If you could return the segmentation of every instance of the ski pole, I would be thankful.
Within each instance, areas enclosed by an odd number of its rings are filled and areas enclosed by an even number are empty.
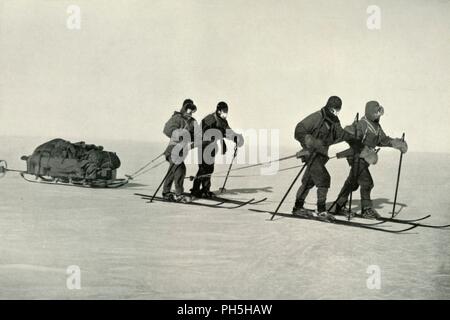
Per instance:
[[[399,184],[401,169],[402,164],[403,152],[401,152],[400,157],[398,171],[396,185],[394,200],[392,212],[392,218],[396,217],[395,216],[395,209],[397,198]],[[405,135],[405,133],[403,133],[402,136],[402,141],[404,141]]]
[[[308,162],[307,161],[303,167],[302,167],[284,195],[282,199],[276,209],[270,218],[271,222],[278,211],[288,195],[292,188],[293,187],[305,168],[311,166],[315,159],[317,155],[317,152],[314,152]],[[322,126],[325,120],[323,117],[316,129],[316,133],[314,135],[314,139],[315,137],[316,139],[319,134],[319,130]],[[308,183],[311,178],[312,177],[308,177]],[[306,188],[305,190],[302,192],[305,192]],[[294,155],[297,156],[297,154]]]
[[[328,209],[327,211],[330,212],[337,203],[339,199],[343,194],[347,192],[347,190],[345,187],[338,195],[338,196],[336,199]],[[366,168],[363,167],[360,171],[358,166],[358,171],[356,175],[357,179],[356,178],[356,183],[361,174]],[[377,153],[381,150],[380,149],[381,148],[376,149],[376,153]],[[346,187],[348,188],[352,188],[352,186],[350,185]]]
[[[275,211],[272,215],[270,220],[273,220],[274,217],[278,211],[288,195],[292,188],[293,187],[305,168],[310,165],[311,165],[314,160],[315,160],[316,154],[315,152],[312,157],[308,162],[304,164],[293,181],[284,195],[282,199],[277,207]]]
[[[341,191],[336,199],[328,209],[327,211],[330,212],[332,209],[337,203],[337,202],[343,193],[344,190],[341,190]],[[357,175],[356,182],[359,177],[360,173],[359,172],[359,155],[358,157],[358,168],[356,172],[356,177]],[[350,194],[349,213],[351,212],[352,193],[352,191]],[[356,116],[356,122],[360,121],[359,120],[359,111]],[[357,139],[357,129],[355,124],[355,136]],[[356,154],[354,156],[353,163],[353,165],[356,157]],[[350,213],[349,215],[349,221],[350,219]],[[355,181],[354,179],[353,181]],[[350,187],[351,189],[351,186]]]
[[[359,172],[359,154],[355,154],[353,161],[356,161],[356,174],[354,171],[353,183],[357,182],[357,181],[359,177],[357,176],[356,176]],[[352,207],[352,200],[353,190],[351,189],[349,200],[349,206],[348,213],[349,211],[348,219],[349,221],[351,217]],[[357,138],[357,125],[359,121],[359,111],[356,116],[356,121],[354,127],[355,132],[354,134],[356,140]]]
[[[234,154],[228,169],[228,171],[225,178],[222,188],[220,188],[220,193],[223,193],[225,191],[225,187],[227,180],[229,176],[229,174],[233,164],[233,162],[237,155],[237,151],[238,149],[237,145],[235,145],[234,150]]]
[[[150,202],[152,202],[155,197],[159,191],[160,189],[163,185],[168,176],[172,173],[172,171],[175,166],[175,164],[173,163],[171,163],[167,172],[157,189],[154,193],[149,201]]]

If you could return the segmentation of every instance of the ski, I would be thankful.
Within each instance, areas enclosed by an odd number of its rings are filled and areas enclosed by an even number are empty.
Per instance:
[[[407,220],[409,219],[405,219],[387,218],[381,218],[383,219],[395,222],[405,222],[410,223],[415,222],[422,221],[430,217],[431,217],[431,215],[427,215],[420,218],[414,219]]]
[[[449,225],[433,225],[418,223],[416,222],[422,221],[429,218],[432,215],[427,215],[417,219],[407,220],[402,219],[390,218],[382,217],[376,220],[380,221],[397,223],[401,224],[405,224],[415,226],[429,228],[442,229],[450,227],[450,223]],[[368,220],[366,219],[368,218],[363,218],[361,214],[355,214],[355,217]],[[342,216],[344,215],[339,215]]]
[[[221,206],[227,202],[219,202],[215,204],[209,204],[197,202],[193,201],[184,203],[185,202],[176,202],[167,200],[161,197],[154,197],[153,201],[154,200],[158,201],[163,202],[178,204],[182,204],[200,206],[212,208],[232,209],[236,209],[241,207],[251,202],[251,200],[247,202],[232,206]],[[152,197],[152,195],[136,193],[134,194],[143,198],[143,199],[150,200]]]
[[[351,221],[341,220],[329,221],[325,221],[317,217],[312,218],[308,218],[292,214],[276,212],[272,211],[264,210],[253,209],[249,209],[250,211],[267,213],[278,216],[289,218],[293,218],[323,222],[345,226],[361,228],[375,231],[379,231],[388,233],[399,234],[404,232],[409,231],[418,227],[417,225],[410,226],[410,227],[398,230],[390,230],[376,227],[375,225],[380,223],[373,224],[373,225],[362,223]],[[385,222],[380,222],[383,223]]]
[[[28,178],[26,173],[23,172],[19,174],[25,181],[33,183],[48,184],[66,186],[80,187],[87,188],[118,188],[124,186],[130,181],[126,179],[104,180],[96,180],[88,182],[75,181],[67,182],[60,180],[56,178],[47,178],[40,176],[38,177],[33,175],[34,179]]]
[[[267,200],[267,197],[263,198],[259,200],[255,200],[254,198],[250,200],[245,200],[245,201],[227,198],[222,197],[218,196],[211,196],[213,197],[205,198],[198,198],[194,197],[194,199],[198,199],[222,202],[236,204],[244,204],[242,205],[251,204],[259,204]],[[189,193],[183,193],[183,195],[187,196],[191,196],[191,194]]]
[[[369,226],[375,226],[380,225],[386,223],[386,221],[376,221],[372,223],[357,222],[357,223]],[[311,213],[311,214],[315,214],[315,211],[311,209],[304,208],[304,210],[305,210]],[[318,219],[323,221],[325,219],[319,218]],[[260,210],[263,211],[265,210]],[[294,213],[293,215],[295,215]],[[330,222],[329,220],[328,222]]]
[[[155,196],[152,201],[170,203],[175,204],[188,205],[199,206],[211,208],[223,208],[219,206],[223,204],[223,203],[212,204],[208,204],[191,201],[192,202],[180,202],[170,201],[165,199],[161,197]],[[151,200],[152,196],[141,196],[142,199],[147,200]],[[150,203],[150,201],[147,201],[147,203]]]
[[[253,198],[249,200],[243,201],[215,196],[208,199],[209,198],[202,198],[200,199],[219,201],[223,201],[228,203],[239,204],[244,204],[242,205],[251,204],[259,204],[267,200],[267,198],[259,199],[261,200],[256,200]]]
[[[247,201],[241,201],[243,202],[238,201],[237,203],[234,203],[235,205],[234,207],[229,207],[234,209],[242,207],[249,204],[253,204],[254,198],[251,199]],[[222,201],[226,203],[233,203],[233,202],[230,201],[230,199],[228,199],[217,197],[213,197],[212,199],[216,201]]]

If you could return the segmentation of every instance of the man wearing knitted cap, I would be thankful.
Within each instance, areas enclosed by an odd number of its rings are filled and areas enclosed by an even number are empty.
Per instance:
[[[215,156],[219,140],[222,144],[222,151],[224,155],[227,150],[225,142],[222,140],[225,138],[234,141],[237,147],[242,147],[244,143],[243,136],[234,132],[230,127],[227,120],[229,106],[224,102],[219,102],[214,113],[208,115],[201,121],[202,139],[202,146],[201,153],[199,156],[200,161],[199,168],[193,183],[193,187],[191,190],[191,196],[199,198],[203,197],[210,198],[214,196],[210,189],[211,187],[211,176],[214,171]]]
[[[172,116],[165,125],[163,131],[166,136],[171,139],[164,153],[166,159],[170,164],[163,188],[163,196],[165,200],[180,202],[189,202],[190,198],[183,196],[184,186],[183,188],[186,172],[186,168],[184,161],[187,155],[189,149],[197,145],[196,142],[201,139],[197,121],[192,116],[197,109],[191,99],[186,99],[183,103],[182,107],[180,111],[175,111]],[[175,185],[175,193],[171,192],[172,183]]]
[[[353,139],[350,133],[344,131],[340,124],[338,114],[341,109],[342,103],[341,99],[336,96],[331,96],[324,107],[308,116],[296,125],[295,132],[295,139],[300,142],[303,149],[296,155],[308,164],[304,175],[302,179],[302,184],[298,190],[296,197],[295,205],[293,209],[293,214],[307,217],[311,217],[312,213],[304,208],[304,202],[311,188],[317,186],[317,215],[325,219],[333,219],[334,217],[326,211],[326,203],[327,195],[331,180],[330,176],[325,166],[329,158],[328,153],[329,146],[344,141],[349,141]]]
[[[359,120],[344,129],[356,137],[356,141],[349,143],[352,151],[347,158],[350,168],[350,173],[341,190],[336,205],[336,213],[343,214],[345,205],[351,192],[357,190],[360,186],[362,216],[366,218],[378,219],[380,216],[376,210],[372,207],[371,193],[374,183],[368,167],[372,164],[376,164],[378,159],[377,152],[374,147],[391,147],[399,150],[403,153],[406,153],[408,149],[407,143],[401,139],[397,138],[393,139],[386,135],[380,124],[380,118],[384,113],[384,108],[376,101],[370,101],[366,103],[365,112],[365,116]]]

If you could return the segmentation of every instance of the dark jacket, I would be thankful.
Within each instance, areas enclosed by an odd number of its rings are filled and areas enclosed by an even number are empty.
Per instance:
[[[222,151],[224,154],[227,150],[226,145],[222,138],[233,140],[236,134],[230,127],[227,120],[220,118],[216,112],[207,115],[201,122],[202,138],[203,144],[202,142],[203,149],[213,143],[218,144],[216,143],[220,140],[222,144]],[[213,139],[215,138],[204,134],[210,129],[214,129],[218,130],[221,134],[222,139]]]
[[[305,138],[308,134],[320,140],[324,146],[322,154],[328,156],[328,150],[330,145],[338,143],[342,141],[348,141],[352,139],[351,135],[341,127],[339,119],[328,111],[326,107],[323,107],[322,109],[311,114],[296,125],[294,136],[296,140],[300,142],[301,146],[305,149],[307,149],[305,142]]]
[[[164,153],[166,157],[170,156],[171,152],[175,145],[179,143],[189,144],[195,142],[199,139],[200,130],[199,130],[197,121],[192,117],[186,115],[185,107],[181,107],[183,108],[178,112],[174,112],[170,119],[166,123],[162,132],[171,139]],[[190,141],[182,141],[179,137],[182,132],[189,133]]]

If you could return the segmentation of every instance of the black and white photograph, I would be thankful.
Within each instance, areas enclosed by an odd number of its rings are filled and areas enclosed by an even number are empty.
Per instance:
[[[450,300],[450,0],[51,0],[0,0],[0,300],[179,300],[171,314],[206,318],[214,316],[271,315],[276,300]],[[196,306],[195,301],[235,300],[220,308]],[[239,300],[261,301],[239,305]]]

